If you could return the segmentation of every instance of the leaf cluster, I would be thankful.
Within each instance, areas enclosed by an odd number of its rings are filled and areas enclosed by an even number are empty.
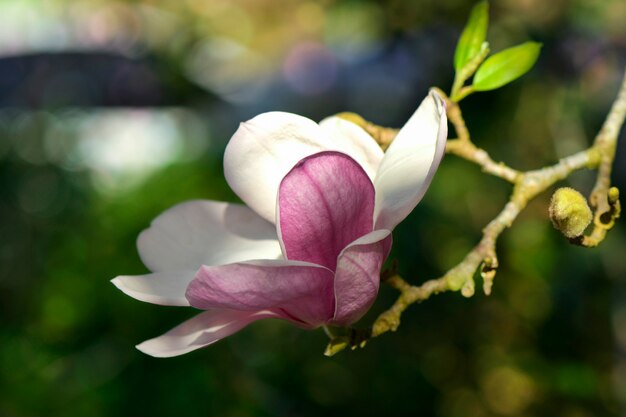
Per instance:
[[[456,47],[454,58],[454,65],[456,72],[455,80],[451,96],[452,100],[457,102],[468,95],[476,91],[487,91],[496,89],[505,85],[520,77],[529,71],[537,61],[542,45],[541,43],[529,41],[506,49],[489,56],[489,45],[486,40],[489,20],[489,7],[487,1],[481,1],[474,6]],[[465,87],[465,82],[473,76],[472,84]]]

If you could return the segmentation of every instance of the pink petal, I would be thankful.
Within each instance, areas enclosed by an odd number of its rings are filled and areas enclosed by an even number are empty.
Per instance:
[[[140,256],[145,265],[153,271],[191,270],[195,271],[202,265],[219,265],[253,259],[276,259],[282,256],[281,249],[277,239],[275,226],[263,219],[250,209],[242,205],[215,201],[196,200],[185,202],[171,207],[153,220],[149,228],[143,231],[138,238],[137,244]]]
[[[336,308],[332,323],[341,326],[349,325],[359,320],[367,311],[375,301],[379,288],[381,267],[388,255],[391,245],[391,231],[382,229],[370,233],[355,241],[346,247],[339,257],[335,278],[334,288]]]
[[[261,114],[242,124],[232,137],[225,151],[224,158],[224,171],[226,179],[231,187],[247,205],[268,221],[274,222],[276,218],[276,198],[280,182],[300,159],[321,151],[332,150],[346,153],[360,163],[373,178],[383,153],[372,143],[373,139],[363,131],[356,133],[357,126],[345,128],[321,127],[310,119],[293,114],[282,112],[270,112]]]
[[[252,322],[266,318],[280,318],[280,314],[270,311],[243,311],[219,309],[204,312],[198,315],[160,336],[146,341],[136,346],[142,352],[155,357],[170,357],[184,354],[194,350],[211,344],[240,330]]]
[[[301,160],[285,177],[281,183],[278,198],[279,212],[277,224],[286,259],[305,261],[322,265],[334,271],[339,253],[352,241],[372,231],[373,224],[374,192],[373,185],[361,166],[346,154],[330,151],[316,154]]]
[[[376,189],[375,229],[394,229],[415,207],[424,195],[431,181],[444,153],[447,134],[447,122],[444,102],[436,93],[432,92],[425,98],[413,115],[398,134],[387,150],[379,168],[374,184]]]
[[[202,309],[224,308],[248,311],[255,311],[265,309],[272,309],[304,324],[315,326],[322,324],[331,318],[333,313],[333,273],[322,266],[296,261],[267,261],[244,262],[215,267],[203,266],[187,289],[186,296],[192,306]]]

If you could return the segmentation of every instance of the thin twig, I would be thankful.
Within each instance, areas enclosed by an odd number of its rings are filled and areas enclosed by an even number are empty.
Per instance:
[[[446,144],[446,153],[455,155],[479,165],[485,173],[501,178],[511,183],[515,183],[520,175],[520,172],[512,168],[501,162],[497,163],[493,161],[487,152],[482,149],[478,148],[470,140],[463,140],[459,139],[448,140]]]

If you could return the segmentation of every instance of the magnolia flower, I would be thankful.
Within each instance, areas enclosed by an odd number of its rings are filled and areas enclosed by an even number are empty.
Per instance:
[[[378,293],[380,269],[391,247],[391,232],[412,210],[424,195],[444,152],[447,126],[443,101],[432,92],[400,131],[385,153],[367,133],[355,124],[337,117],[330,117],[318,124],[301,116],[279,112],[264,113],[242,124],[229,142],[224,155],[225,180],[247,205],[210,201],[189,201],[173,207],[161,214],[140,235],[137,242],[140,258],[153,273],[139,276],[120,276],[111,281],[123,292],[139,300],[157,304],[194,307],[205,311],[159,337],[141,343],[136,348],[152,356],[165,357],[179,355],[213,343],[238,331],[253,321],[266,318],[284,319],[304,328],[313,328],[326,324],[343,326],[356,322],[370,308]]]

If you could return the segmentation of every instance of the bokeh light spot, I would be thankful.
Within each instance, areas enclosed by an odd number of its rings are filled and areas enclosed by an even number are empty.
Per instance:
[[[491,370],[485,376],[482,382],[482,387],[485,400],[491,409],[496,412],[501,414],[508,415],[516,414],[524,411],[532,402],[535,396],[535,387],[533,382],[527,375],[512,367],[503,366]]]
[[[291,51],[284,62],[283,69],[283,73],[288,83],[294,91],[304,95],[314,95],[322,93],[328,90],[336,80],[338,71],[338,64],[334,55],[329,50],[319,43],[306,42],[297,45]]]

